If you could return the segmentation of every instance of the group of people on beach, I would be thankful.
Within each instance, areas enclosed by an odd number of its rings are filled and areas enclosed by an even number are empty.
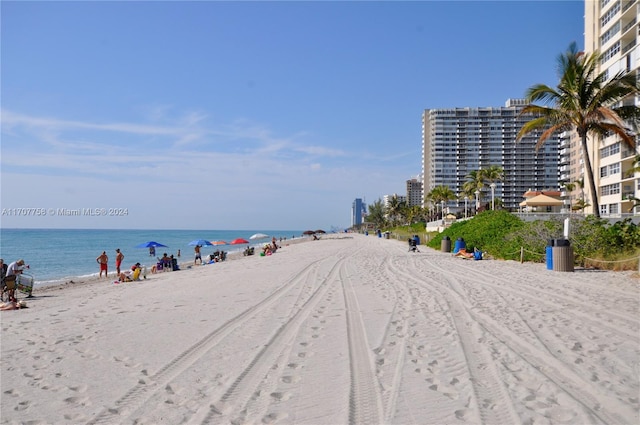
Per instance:
[[[101,279],[104,271],[105,278],[108,278],[108,264],[109,258],[105,250],[95,259],[99,265],[100,269],[99,276]],[[116,261],[115,259],[116,267],[116,275],[120,276],[121,270],[121,265],[124,258],[124,254],[119,250],[121,249],[116,249]]]
[[[121,271],[122,263],[125,257],[121,250],[118,248],[115,249],[116,255],[115,259],[116,275],[118,277],[118,281],[129,281],[137,269],[143,269],[139,262],[133,265],[130,270]],[[108,277],[108,267],[109,257],[104,250],[96,259],[100,269],[99,278],[102,278],[103,272],[106,279]]]

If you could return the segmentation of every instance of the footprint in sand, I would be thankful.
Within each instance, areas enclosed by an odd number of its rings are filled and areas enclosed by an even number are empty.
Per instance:
[[[90,406],[91,404],[90,399],[86,397],[80,398],[82,397],[69,397],[63,400],[65,401],[65,402],[72,405],[83,406]]]
[[[88,386],[86,385],[78,385],[76,386],[69,386],[68,389],[75,392],[82,393],[86,392],[88,388]]]
[[[30,405],[30,401],[22,401],[18,403],[18,405],[13,409],[17,411],[22,411],[27,409]]]
[[[288,414],[284,413],[272,413],[265,415],[262,419],[262,423],[265,424],[270,424],[275,423],[288,417]]]
[[[285,401],[291,398],[292,394],[288,392],[274,392],[269,395],[272,397],[272,398],[278,401]]]
[[[298,376],[283,376],[280,380],[284,383],[294,383],[299,382],[301,378]]]
[[[19,397],[21,394],[17,391],[14,389],[10,389],[3,392],[3,393],[9,396],[15,397]]]

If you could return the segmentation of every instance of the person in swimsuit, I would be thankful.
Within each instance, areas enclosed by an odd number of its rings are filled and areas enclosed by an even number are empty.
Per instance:
[[[108,277],[108,257],[106,253],[106,251],[103,251],[101,255],[96,258],[97,263],[99,263],[100,267],[100,273],[99,277],[102,277],[103,270],[105,273],[105,277]]]
[[[116,265],[116,272],[119,277],[121,271],[122,270],[120,270],[122,262],[124,258],[124,256],[121,252],[120,249],[115,249],[116,253],[117,253],[115,261]]]
[[[194,249],[195,253],[194,265],[197,264],[197,260],[200,260],[201,265],[202,263],[202,261],[200,247],[199,245],[196,245]]]

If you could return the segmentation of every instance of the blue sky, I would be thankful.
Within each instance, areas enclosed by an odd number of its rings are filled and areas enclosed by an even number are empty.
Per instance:
[[[1,2],[1,195],[2,227],[224,229],[294,229],[348,227],[352,200],[363,197],[368,204],[390,193],[405,194],[405,180],[418,176],[421,170],[421,114],[425,108],[503,106],[507,99],[522,97],[529,86],[537,83],[556,84],[556,58],[574,41],[583,47],[583,1],[570,1],[272,2]],[[119,209],[121,216],[58,216],[50,212],[60,209],[96,208]],[[44,208],[47,215],[15,215],[18,208]]]

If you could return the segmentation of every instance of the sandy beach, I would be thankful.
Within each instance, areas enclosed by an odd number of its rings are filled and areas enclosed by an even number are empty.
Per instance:
[[[638,424],[640,404],[640,283],[636,273],[577,270],[573,273],[547,271],[544,264],[462,259],[421,246],[419,253],[408,253],[406,243],[369,236],[341,234],[303,243],[287,244],[270,257],[252,256],[176,272],[151,275],[145,281],[115,285],[113,279],[39,290],[22,311],[1,311],[1,423],[56,424],[491,424]]]

